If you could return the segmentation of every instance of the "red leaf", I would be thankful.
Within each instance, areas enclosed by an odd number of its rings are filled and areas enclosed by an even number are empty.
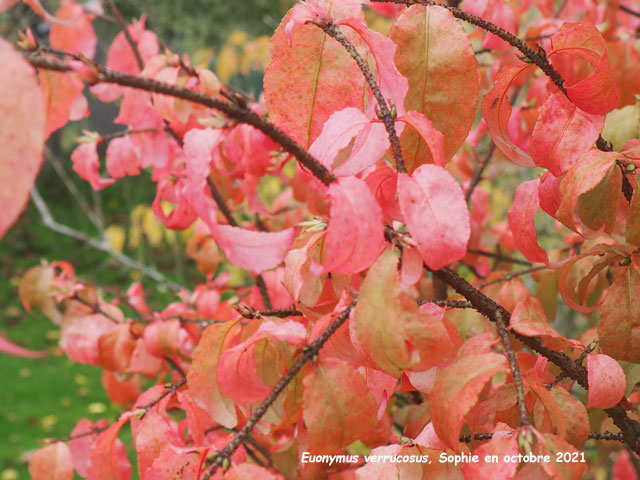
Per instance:
[[[482,104],[482,115],[486,122],[492,139],[497,147],[509,160],[518,165],[528,167],[532,167],[535,165],[529,154],[525,152],[514,143],[509,132],[509,122],[511,117],[512,109],[507,93],[515,78],[526,70],[532,66],[507,66],[502,68],[497,74],[493,88],[485,95]]]
[[[237,423],[237,417],[235,407],[232,400],[222,393],[219,386],[218,373],[219,359],[226,341],[236,322],[227,322],[220,324],[213,324],[206,328],[194,352],[192,363],[187,374],[187,385],[197,404],[210,414],[211,418],[216,422],[228,428],[234,428]]]
[[[80,177],[89,182],[94,190],[100,190],[114,183],[116,179],[100,178],[99,169],[100,165],[97,150],[97,143],[94,142],[80,144],[73,152],[71,156],[73,164],[73,169]]]
[[[589,386],[587,407],[592,408],[600,408],[604,409],[613,407],[624,397],[626,386],[626,378],[622,368],[617,361],[607,355],[593,353],[588,355],[587,360],[587,365]]]
[[[333,358],[326,358],[319,363],[304,377],[303,410],[303,418],[309,433],[309,451],[321,454],[332,454],[359,439],[365,441],[377,430],[377,405],[369,391],[364,377],[353,367],[347,363]]]
[[[324,272],[343,273],[357,273],[367,268],[375,261],[385,244],[382,212],[373,195],[364,181],[354,177],[344,177],[331,184],[327,192],[331,203],[330,218],[326,236]]]
[[[540,183],[539,179],[536,179],[521,183],[516,189],[514,201],[508,212],[509,227],[511,231],[514,242],[516,246],[529,261],[536,262],[549,263],[547,252],[539,246],[535,229],[534,220],[535,215],[539,207],[539,201],[538,192]]]
[[[69,317],[64,320],[61,329],[61,334],[59,344],[61,349],[74,361],[80,363],[85,363],[93,365],[99,365],[100,359],[98,345],[99,338],[104,334],[109,332],[116,328],[116,324],[112,320],[101,314]]]
[[[87,480],[129,480],[131,477],[131,466],[124,446],[117,436],[121,428],[129,419],[131,414],[128,412],[121,416],[119,420],[104,431],[100,433],[96,440],[95,445],[91,453],[91,460],[89,472]]]
[[[444,152],[444,137],[442,133],[435,128],[430,120],[423,114],[413,110],[408,112],[403,116],[398,119],[407,123],[418,133],[429,149],[433,163],[438,166],[444,166],[446,160]]]
[[[79,421],[71,432],[71,439],[69,442],[69,447],[74,467],[80,476],[85,478],[89,475],[90,461],[91,453],[95,446],[95,442],[98,432],[92,433],[100,428],[103,429],[107,426],[107,422],[103,419],[95,424],[88,419],[84,418]]]
[[[578,215],[585,225],[592,230],[597,230],[604,225],[606,233],[610,233],[613,229],[615,223],[621,189],[622,175],[615,162],[623,157],[618,152],[604,152],[594,149],[582,155],[565,176],[560,185],[561,203],[556,213],[556,218],[573,231],[578,232],[574,217],[576,207],[578,207]]]
[[[444,133],[444,162],[453,156],[464,141],[475,119],[479,92],[477,63],[469,37],[459,21],[448,10],[435,6],[414,5],[403,12],[395,21],[388,35],[397,46],[395,60],[398,70],[409,80],[409,89],[404,105],[408,111],[414,110],[421,113],[433,123],[433,128]],[[411,171],[424,163],[443,164],[433,160],[425,142],[410,130],[405,130],[401,136],[403,155],[407,168]]]
[[[372,359],[381,370],[397,377],[408,369],[421,371],[452,360],[457,350],[442,320],[430,314],[419,312],[416,303],[410,296],[403,292],[400,284],[398,268],[398,259],[392,249],[388,249],[376,261],[369,270],[360,288],[359,301],[351,322],[351,327],[356,335],[358,344]]]
[[[397,48],[396,44],[390,39],[378,32],[371,30],[363,19],[350,17],[340,23],[348,26],[357,32],[367,45],[375,60],[377,75],[376,82],[384,98],[393,102],[395,105],[399,114],[403,114],[405,110],[404,105],[405,100],[408,90],[408,81],[397,69],[394,61]]]
[[[532,133],[530,153],[536,165],[550,170],[553,175],[560,176],[570,169],[580,156],[591,148],[597,139],[604,125],[604,116],[588,114],[579,108],[561,93],[557,93],[548,97],[540,110],[539,116]]]
[[[68,22],[52,23],[49,39],[51,47],[77,54],[79,53],[89,58],[93,58],[96,48],[97,42],[96,35],[91,22],[89,15],[85,13],[82,5],[75,2],[75,0],[63,0],[58,11],[56,13],[55,18],[62,20],[68,20]]]
[[[618,102],[619,94],[611,69],[604,39],[596,26],[588,23],[564,23],[557,34],[551,38],[552,50],[548,56],[554,66],[558,67],[565,81],[564,85],[570,100],[587,113],[603,115],[615,108]],[[584,59],[592,65],[595,70],[585,78],[580,78],[574,71],[572,59],[568,61],[564,58],[558,59],[558,54],[566,54]]]
[[[112,139],[109,143],[106,153],[106,171],[115,179],[130,175],[139,175],[139,161],[138,156],[135,152],[133,143],[129,135],[123,137]]]
[[[46,356],[48,352],[40,351],[36,351],[30,350],[15,344],[10,341],[4,337],[0,335],[0,352],[5,353],[12,356],[19,357],[34,358],[38,358]]]
[[[578,341],[567,339],[551,327],[548,321],[541,302],[535,297],[531,296],[518,303],[512,313],[509,328],[516,332],[529,337],[540,337],[545,347],[553,350],[560,351],[572,347],[582,347]]]
[[[212,199],[205,194],[205,187],[208,191],[207,178],[209,177],[213,151],[223,139],[221,130],[208,129],[192,129],[185,135],[184,144],[184,150],[187,166],[188,192],[189,200],[194,209],[207,225],[216,240],[230,262],[257,273],[274,268],[282,262],[291,245],[295,232],[293,227],[279,232],[261,232],[248,230],[227,225],[218,225],[216,217],[217,208]]]
[[[509,480],[513,478],[518,467],[518,462],[505,462],[504,457],[518,454],[519,450],[516,432],[514,434],[493,439],[483,444],[472,453],[478,457],[479,462],[475,463],[463,463],[461,466],[465,478],[472,478],[498,480]],[[497,456],[499,460],[497,463],[485,461],[492,456]]]
[[[464,257],[471,231],[468,209],[460,186],[444,168],[427,164],[421,166],[410,176],[406,174],[399,174],[398,185],[398,192],[401,209],[412,237],[417,242],[419,251],[429,268],[436,270]]]
[[[293,345],[299,346],[303,344],[307,333],[305,327],[301,324],[292,320],[282,323],[278,323],[266,321],[262,323],[256,332],[246,340],[224,351],[221,355],[217,370],[218,376],[218,382],[222,391],[227,395],[237,401],[241,403],[262,401],[272,389],[265,385],[258,372],[258,367],[254,348],[257,342],[268,339],[278,339]]]
[[[2,87],[0,95],[0,142],[3,152],[0,158],[0,178],[12,180],[5,181],[0,189],[0,205],[2,205],[2,214],[0,218],[0,239],[17,219],[28,202],[29,194],[42,162],[45,131],[45,107],[33,68],[13,48],[6,40],[0,38],[0,83]]]
[[[459,358],[451,365],[439,371],[437,375],[431,398],[431,411],[434,428],[439,438],[443,440],[449,447],[457,450],[459,442],[459,437],[464,421],[464,417],[477,402],[479,394],[486,384],[497,372],[508,372],[506,358],[502,355],[491,353],[479,355],[470,355]]]
[[[363,108],[365,80],[357,65],[342,45],[326,37],[325,32],[313,25],[294,25],[289,42],[285,34],[285,29],[291,17],[287,15],[276,30],[271,40],[271,62],[265,71],[264,82],[264,90],[271,120],[304,147],[308,147],[319,135],[325,123],[334,112],[350,107]],[[362,56],[365,52],[362,42],[355,33],[346,31],[345,34]]]
[[[85,117],[89,113],[87,101],[83,94],[84,85],[82,80],[75,75],[70,73],[63,73],[45,70],[39,71],[39,80],[46,103],[46,130],[45,137],[48,138],[51,133],[66,125],[71,120],[79,120]]]
[[[67,445],[63,442],[59,441],[41,448],[32,454],[29,460],[29,472],[33,480],[71,480],[73,477],[73,466],[71,458],[71,454]]]

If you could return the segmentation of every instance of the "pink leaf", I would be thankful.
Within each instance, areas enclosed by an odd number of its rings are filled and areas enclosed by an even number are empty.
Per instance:
[[[357,273],[369,267],[375,260],[384,246],[384,229],[381,209],[364,181],[354,177],[344,177],[331,184],[327,193],[330,198],[331,204],[330,219],[326,239],[324,272],[345,273]]]
[[[509,226],[516,246],[529,261],[548,264],[549,261],[547,252],[539,246],[535,229],[534,220],[535,215],[539,208],[539,202],[538,191],[540,180],[536,179],[521,183],[516,189],[514,201],[509,211],[508,216]]]
[[[85,13],[82,5],[72,0],[64,0],[55,15],[57,19],[66,20],[69,22],[52,23],[49,39],[51,47],[67,51],[71,53],[79,53],[89,58],[93,58],[96,49],[97,41],[95,32],[89,15]]]
[[[255,273],[260,273],[278,266],[284,259],[292,244],[296,229],[290,228],[277,232],[262,232],[224,225],[219,225],[211,232],[230,262]]]
[[[91,460],[89,472],[87,480],[129,480],[131,477],[131,466],[124,446],[117,436],[121,428],[129,419],[131,414],[128,412],[121,416],[119,420],[110,426],[97,437],[94,448],[91,453]]]
[[[223,352],[218,367],[218,377],[221,390],[227,395],[239,402],[259,402],[272,390],[265,385],[258,373],[254,349],[257,342],[268,339],[278,339],[297,346],[304,344],[306,336],[306,330],[302,324],[294,321],[289,321],[284,323],[266,322],[262,323],[256,332],[245,341]]]
[[[532,133],[530,153],[536,165],[550,170],[553,175],[560,176],[570,169],[580,156],[591,148],[597,139],[604,125],[604,116],[589,114],[579,108],[561,93],[557,93],[548,97],[541,108],[539,116]]]
[[[12,180],[5,181],[0,189],[0,203],[2,210],[0,217],[0,239],[17,219],[28,202],[30,192],[43,160],[43,149],[45,130],[45,107],[33,68],[24,60],[23,56],[15,51],[9,42],[0,38],[0,84],[2,88],[0,92],[0,142],[3,152],[0,158],[0,178]]]
[[[591,353],[587,357],[587,365],[589,386],[587,408],[600,408],[604,409],[613,407],[624,397],[626,386],[626,378],[623,369],[617,361],[607,355]]]
[[[429,164],[425,164],[416,169],[412,176],[403,173],[399,174],[398,185],[398,192],[401,209],[412,237],[417,243],[424,262],[432,269],[440,269],[451,263],[464,257],[471,231],[468,209],[460,186],[444,168]]]
[[[71,480],[73,477],[73,466],[69,449],[67,445],[63,442],[57,442],[43,447],[33,453],[29,460],[29,472],[33,480]]]
[[[94,190],[100,190],[114,183],[115,179],[100,178],[99,169],[100,165],[98,157],[96,141],[79,145],[73,152],[71,156],[73,164],[73,169],[80,177],[89,182]]]
[[[42,351],[36,351],[30,350],[15,344],[10,341],[4,337],[0,335],[0,352],[8,354],[12,356],[18,357],[35,358],[43,357],[47,355],[47,353]]]
[[[494,438],[483,444],[472,453],[478,457],[479,462],[463,463],[461,467],[465,478],[479,478],[497,480],[511,480],[514,476],[518,467],[518,462],[508,462],[504,460],[505,456],[517,455],[519,451],[518,442],[518,437],[515,433],[504,437]],[[499,460],[498,462],[487,461],[492,456],[497,456]]]
[[[572,347],[582,347],[578,341],[567,339],[551,327],[548,321],[541,302],[535,297],[531,296],[518,303],[511,316],[510,329],[522,335],[530,337],[536,336],[541,338],[544,346],[552,350],[560,351]]]
[[[442,133],[435,128],[430,120],[423,114],[413,110],[406,113],[400,120],[404,121],[413,127],[419,134],[428,146],[432,156],[434,165],[443,166],[446,162],[444,151],[444,137]]]
[[[364,21],[358,18],[349,18],[339,23],[349,26],[357,32],[367,45],[376,62],[376,66],[377,76],[376,81],[385,100],[391,100],[395,105],[399,115],[404,114],[404,101],[409,88],[408,80],[402,76],[396,67],[394,60],[397,48],[396,44],[390,39],[378,32],[371,30]]]
[[[330,170],[334,170],[333,163],[340,150],[346,148],[354,137],[358,137],[347,161],[335,169],[337,175],[344,176],[354,175],[377,162],[389,147],[389,142],[383,125],[378,122],[371,122],[367,116],[358,109],[351,107],[334,113],[325,124],[321,133],[311,146],[309,152]]]

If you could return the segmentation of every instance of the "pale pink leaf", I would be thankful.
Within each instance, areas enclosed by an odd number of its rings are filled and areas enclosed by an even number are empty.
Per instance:
[[[64,442],[59,441],[41,448],[35,452],[31,456],[29,460],[29,470],[32,480],[71,480],[73,477],[73,466],[70,453],[69,448]]]
[[[367,268],[375,261],[385,244],[383,220],[381,210],[373,195],[364,181],[354,177],[344,177],[331,184],[327,193],[331,202],[330,217],[326,240],[326,254],[323,272],[346,273],[357,273]]]
[[[47,355],[47,353],[42,351],[36,351],[30,350],[15,344],[4,337],[0,335],[0,352],[5,353],[9,355],[17,357],[36,358],[42,357]]]
[[[471,231],[469,213],[460,185],[456,181],[444,168],[435,165],[425,164],[416,169],[412,176],[402,173],[398,177],[398,192],[401,209],[412,237],[416,242],[423,259],[430,268],[436,270],[464,257]]]
[[[416,130],[428,146],[432,156],[434,165],[443,166],[445,165],[446,161],[444,150],[444,135],[434,127],[432,123],[424,114],[411,110],[399,119],[407,123]]]
[[[607,409],[615,406],[624,396],[626,388],[626,378],[623,369],[617,361],[607,355],[590,353],[587,357],[587,366],[589,387],[587,407]]]
[[[12,180],[4,182],[0,191],[0,203],[2,210],[0,217],[0,239],[17,219],[27,204],[32,186],[42,164],[45,129],[45,106],[41,92],[36,79],[35,71],[25,60],[23,56],[15,51],[9,42],[0,38],[0,86],[0,143],[2,147],[0,158],[0,178]]]

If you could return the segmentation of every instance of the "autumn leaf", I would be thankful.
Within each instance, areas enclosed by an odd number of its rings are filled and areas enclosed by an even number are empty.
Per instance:
[[[29,192],[40,169],[43,158],[43,148],[45,133],[45,107],[33,68],[13,48],[6,40],[0,38],[0,57],[3,67],[0,73],[0,82],[2,89],[0,100],[0,142],[3,146],[0,158],[0,178],[7,179],[12,178],[10,182],[5,181],[0,192],[0,203],[3,207],[3,213],[0,219],[0,239],[17,219],[28,202]]]
[[[479,90],[477,64],[469,38],[460,23],[448,10],[434,6],[413,5],[397,17],[389,33],[390,38],[397,44],[395,60],[398,71],[409,80],[409,90],[405,100],[406,111],[416,110],[430,120],[437,131],[444,132],[444,161],[448,160],[463,143],[475,119]],[[425,163],[435,163],[442,166],[440,162],[433,160],[432,153],[425,142],[415,131],[405,129],[400,139],[406,167],[411,171]],[[453,109],[457,114],[451,115]]]
[[[432,421],[437,434],[450,448],[457,449],[459,442],[458,438],[464,422],[464,417],[475,404],[481,391],[489,380],[498,372],[506,372],[508,368],[506,358],[501,355],[493,353],[487,353],[478,355],[470,355],[459,358],[451,365],[439,371],[437,375],[431,398],[431,407]]]
[[[71,458],[71,454],[68,447],[64,442],[59,441],[41,448],[32,454],[29,460],[29,472],[33,480],[71,480],[73,477],[73,466]]]
[[[433,165],[422,165],[410,176],[406,174],[398,174],[398,193],[401,209],[412,237],[416,242],[423,259],[429,268],[436,270],[464,257],[471,232],[468,209],[460,186],[444,168]]]
[[[359,439],[366,441],[377,428],[377,406],[368,389],[365,379],[355,368],[340,360],[329,358],[322,361],[304,377],[303,410],[303,418],[309,433],[309,452],[321,454],[332,454]]]
[[[610,408],[616,405],[624,396],[626,388],[626,378],[622,367],[612,358],[607,355],[590,353],[587,357],[587,366],[589,385],[589,393],[587,407],[592,408]]]

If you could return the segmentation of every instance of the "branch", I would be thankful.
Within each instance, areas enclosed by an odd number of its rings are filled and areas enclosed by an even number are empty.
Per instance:
[[[202,478],[206,480],[210,479],[221,465],[230,458],[237,448],[244,442],[251,432],[254,427],[261,419],[280,394],[294,378],[306,363],[313,359],[335,331],[347,320],[351,311],[358,301],[354,299],[329,325],[311,344],[306,347],[302,356],[278,382],[267,397],[254,412],[243,428],[236,433],[233,438],[224,448],[217,452],[212,464]]]
[[[497,322],[498,315],[507,327],[510,319],[510,313],[504,308],[475,288],[451,269],[445,268],[432,273],[446,282],[473,304],[474,308],[493,322]],[[527,337],[512,331],[515,337],[534,351],[545,357],[555,364],[559,366],[566,376],[576,381],[584,388],[588,390],[588,376],[585,367],[574,361],[563,353],[554,351],[545,347],[539,337]],[[626,412],[622,406],[617,406],[603,410],[613,419],[615,425],[620,429],[624,437],[625,443],[637,453],[640,454],[640,423],[629,418]]]
[[[179,98],[199,104],[221,111],[238,122],[252,125],[281,146],[286,151],[292,155],[319,180],[327,186],[337,179],[333,174],[301,146],[285,133],[273,124],[251,110],[206,94],[183,87],[166,83],[143,77],[112,70],[106,67],[85,59],[86,64],[97,72],[97,82],[110,83],[166,95]],[[26,58],[34,67],[63,72],[69,72],[73,70],[64,62],[56,59],[40,56],[27,56]]]
[[[304,314],[298,311],[294,306],[284,309],[271,309],[257,310],[253,308],[248,306],[244,306],[236,305],[235,308],[239,313],[243,317],[249,319],[253,319],[265,316],[272,316],[282,318],[286,318],[292,316],[301,316]]]
[[[32,200],[38,211],[45,226],[54,231],[61,234],[78,240],[88,245],[93,248],[104,252],[123,265],[133,270],[137,270],[143,275],[163,285],[176,292],[183,290],[188,291],[186,288],[168,279],[161,273],[155,269],[145,265],[115,250],[104,240],[98,240],[68,226],[58,223],[53,217],[49,209],[44,200],[36,188],[34,187],[31,191]]]
[[[387,131],[391,145],[398,172],[406,173],[406,169],[402,155],[400,144],[395,127],[395,115],[390,111],[387,103],[369,68],[350,41],[343,35],[335,24],[329,23],[326,23],[317,25],[327,34],[337,40],[347,51],[357,63],[371,89],[379,107],[379,116],[383,122]]]

